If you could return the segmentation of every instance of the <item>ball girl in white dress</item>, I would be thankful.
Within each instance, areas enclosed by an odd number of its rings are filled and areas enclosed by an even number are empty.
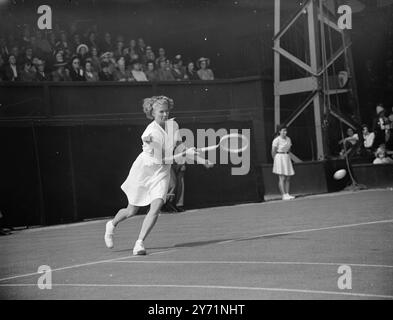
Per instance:
[[[290,179],[295,173],[289,153],[292,145],[291,139],[287,135],[287,129],[285,126],[281,126],[278,131],[279,135],[273,140],[272,145],[272,156],[274,160],[273,169],[273,173],[279,175],[279,188],[282,195],[282,200],[290,200],[295,198],[289,194],[290,184]]]
[[[127,178],[121,187],[127,196],[129,203],[127,207],[119,210],[115,217],[106,224],[106,230],[104,238],[107,248],[113,248],[113,237],[115,229],[120,222],[135,215],[140,207],[150,205],[150,209],[143,222],[140,233],[133,250],[133,255],[145,255],[146,251],[143,242],[146,238],[156,223],[161,207],[165,203],[167,195],[170,176],[171,162],[182,159],[186,156],[189,157],[197,156],[198,153],[195,148],[189,148],[173,156],[173,151],[182,143],[180,137],[178,124],[172,119],[168,120],[169,112],[173,107],[173,100],[165,96],[155,96],[150,98],[144,99],[143,110],[147,117],[154,120],[147,127],[141,136],[143,144],[142,148],[143,150],[134,162]]]

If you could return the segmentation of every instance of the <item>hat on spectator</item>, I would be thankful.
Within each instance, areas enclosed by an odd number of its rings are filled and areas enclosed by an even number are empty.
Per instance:
[[[102,59],[108,56],[109,57],[110,56],[110,52],[108,51],[104,53],[100,56],[100,59]]]
[[[200,66],[201,62],[206,61],[207,66],[211,65],[210,64],[210,59],[208,58],[202,57],[197,60],[197,65],[200,69]]]
[[[376,110],[377,115],[379,115],[383,110],[384,112],[384,107],[383,109],[382,105],[378,104],[380,105],[377,105]]]
[[[181,61],[182,61],[182,57],[179,53],[178,55],[176,55],[174,59],[174,63],[176,64]]]
[[[88,47],[86,44],[81,44],[77,47],[76,52],[79,53],[80,49],[84,47],[88,53],[89,50]]]

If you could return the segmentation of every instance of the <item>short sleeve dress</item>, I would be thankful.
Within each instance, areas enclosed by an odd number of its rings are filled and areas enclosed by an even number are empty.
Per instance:
[[[277,152],[274,158],[273,173],[280,175],[291,176],[295,174],[295,173],[289,153],[289,151],[292,145],[291,139],[288,136],[284,139],[279,136],[274,139],[272,143],[272,147],[277,147]]]
[[[133,164],[125,181],[121,186],[127,197],[130,205],[139,206],[147,206],[154,200],[160,198],[166,201],[170,177],[170,172],[171,164],[162,164],[162,154],[168,155],[172,155],[173,151],[176,146],[177,141],[181,141],[178,124],[172,119],[166,121],[165,130],[154,120],[146,128],[141,137],[142,139],[151,134],[153,143],[149,143],[143,142],[142,151]]]

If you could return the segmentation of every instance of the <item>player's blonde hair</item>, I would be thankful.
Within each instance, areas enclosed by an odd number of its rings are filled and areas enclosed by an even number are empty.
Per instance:
[[[174,105],[174,100],[166,96],[154,96],[149,98],[145,98],[143,101],[143,111],[148,119],[154,119],[153,115],[152,114],[153,111],[155,106],[160,105],[167,104],[169,110],[173,109]]]

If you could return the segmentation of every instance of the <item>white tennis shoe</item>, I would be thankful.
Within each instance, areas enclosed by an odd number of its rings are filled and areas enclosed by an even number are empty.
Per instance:
[[[290,200],[295,199],[295,197],[288,194],[284,194],[282,197],[282,200]]]
[[[113,248],[114,245],[113,240],[114,231],[115,227],[113,225],[112,220],[111,220],[106,223],[106,229],[104,238],[107,248]]]
[[[133,255],[146,255],[146,251],[142,240],[137,240],[133,249]]]

